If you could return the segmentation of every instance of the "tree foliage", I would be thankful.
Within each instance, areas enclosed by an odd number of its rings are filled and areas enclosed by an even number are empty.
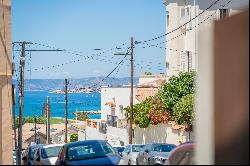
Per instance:
[[[175,120],[178,124],[183,125],[191,126],[193,124],[194,116],[195,118],[193,109],[194,107],[194,96],[193,94],[189,94],[183,97],[182,97],[180,101],[178,101],[174,107],[173,112]]]
[[[175,105],[182,97],[194,92],[194,79],[195,73],[193,72],[184,72],[186,73],[181,73],[177,76],[172,76],[167,83],[164,84],[162,88],[157,95],[159,99],[163,102],[166,107],[170,112],[172,114],[173,109]]]
[[[78,141],[78,134],[76,133],[72,134],[70,136],[70,142],[74,142]]]
[[[168,123],[168,121],[173,120],[178,124],[183,125],[192,125],[193,119],[194,121],[193,104],[194,82],[195,72],[184,72],[186,73],[181,73],[177,76],[172,76],[169,81],[165,83],[157,94],[153,97],[149,97],[141,103],[134,105],[133,114],[133,122],[141,128],[146,128],[151,124],[156,125],[160,123]],[[129,119],[130,107],[125,108]]]

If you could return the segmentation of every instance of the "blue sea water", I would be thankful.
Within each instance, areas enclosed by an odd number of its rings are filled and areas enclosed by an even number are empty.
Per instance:
[[[24,117],[33,116],[40,116],[42,115],[43,105],[46,101],[47,96],[51,97],[50,98],[51,114],[52,117],[64,117],[65,104],[64,99],[64,94],[54,94],[50,93],[47,91],[25,91],[24,96],[24,110],[23,115]],[[100,110],[101,106],[101,97],[100,93],[80,93],[76,94],[68,94],[68,118],[71,119],[75,118],[75,114],[71,114],[76,111],[95,111]],[[99,119],[101,115],[89,115],[90,118],[95,119]],[[15,109],[16,115],[17,117],[19,113],[18,103],[18,101]],[[17,96],[17,102],[18,100],[18,94]]]

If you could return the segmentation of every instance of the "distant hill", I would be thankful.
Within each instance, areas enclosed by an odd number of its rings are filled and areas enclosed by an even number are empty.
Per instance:
[[[55,90],[62,90],[64,87],[64,79],[32,79],[30,80],[25,80],[25,90],[35,91],[36,90],[44,90],[48,91]],[[105,77],[86,77],[88,78],[73,79],[69,79],[69,89],[80,87],[90,87],[102,80]],[[112,85],[129,85],[130,83],[130,77],[117,78],[111,77],[110,78],[106,78],[99,86]],[[134,83],[137,84],[138,82],[138,77],[134,78]],[[17,88],[17,81],[15,80],[13,80],[13,82],[16,86]]]

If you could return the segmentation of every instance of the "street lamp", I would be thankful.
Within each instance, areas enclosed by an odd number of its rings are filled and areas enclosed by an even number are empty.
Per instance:
[[[133,61],[133,54],[134,54],[133,50],[134,46],[134,41],[132,36],[131,38],[131,48],[130,52],[124,53],[114,53],[114,55],[130,55],[131,69],[131,85],[130,89],[131,87],[130,103],[130,107],[131,109],[130,114],[130,118],[129,133],[129,144],[132,144],[132,132],[133,116],[133,75],[134,73],[133,64],[134,66]]]

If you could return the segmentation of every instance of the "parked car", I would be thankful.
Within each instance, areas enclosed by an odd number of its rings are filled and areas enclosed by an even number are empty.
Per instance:
[[[143,150],[139,153],[136,159],[136,164],[139,165],[164,165],[168,159],[168,156],[171,151],[177,146],[173,144],[158,143],[154,143],[152,144],[147,144]]]
[[[125,147],[123,146],[119,147],[112,147],[120,154],[118,155],[122,156],[122,152],[124,151]]]
[[[127,145],[122,153],[122,157],[124,161],[125,164],[128,165],[136,165],[136,158],[139,153],[145,146],[146,145],[140,144],[129,144],[131,145]]]
[[[166,165],[194,165],[194,153],[195,143],[189,142],[188,143],[184,143],[175,148],[174,150],[170,152],[169,157],[165,164]]]
[[[48,144],[50,145],[39,144],[35,153],[35,160],[34,160],[32,165],[55,165],[55,163],[56,161],[61,148],[62,148],[63,145],[61,144]]]
[[[88,140],[84,141],[81,141],[65,144],[62,148],[59,154],[58,158],[56,162],[56,165],[118,165],[120,161],[121,157],[119,155],[110,144],[103,140]]]
[[[23,151],[22,156],[22,163],[20,164],[25,165],[32,165],[34,160],[34,155],[36,151],[37,147],[37,145],[35,144],[30,146],[25,150]]]

